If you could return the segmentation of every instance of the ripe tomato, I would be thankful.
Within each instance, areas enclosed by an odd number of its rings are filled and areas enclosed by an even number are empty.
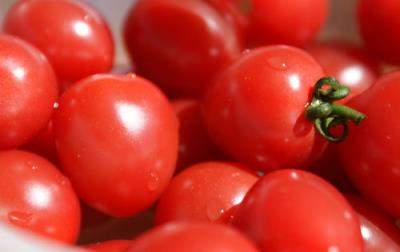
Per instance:
[[[310,94],[314,85],[324,74],[319,64],[307,53],[297,48],[286,46],[270,46],[257,49],[247,53],[227,67],[210,86],[203,102],[203,112],[206,126],[212,138],[221,148],[224,152],[233,158],[261,169],[268,170],[291,166],[306,167],[319,156],[325,146],[324,140],[316,132],[311,122],[305,118],[305,107],[311,101]]]
[[[95,251],[114,252],[124,252],[132,243],[132,241],[130,240],[108,240],[110,241],[106,241],[90,245],[82,246],[82,247],[87,249],[91,251]]]
[[[189,251],[194,252],[219,252],[223,251],[236,252],[258,252],[257,248],[244,236],[234,229],[228,226],[210,223],[190,223],[175,222],[156,227],[140,236],[134,240],[133,245],[125,252],[185,252]]]
[[[104,20],[97,11],[79,1],[73,0],[23,0],[17,2],[8,12],[4,20],[3,29],[6,33],[15,35],[24,39],[30,42],[42,51],[48,58],[55,70],[57,77],[63,81],[75,81],[95,73],[106,72],[111,69],[114,55],[114,47],[111,34],[107,25]]]
[[[80,219],[80,208],[78,199],[68,179],[54,166],[46,160],[32,153],[16,150],[0,152],[0,220],[51,238],[57,240],[69,243],[73,243],[77,238],[79,233]]]
[[[400,21],[397,14],[400,12],[400,2],[396,0],[358,0],[358,20],[359,28],[365,47],[374,55],[386,61],[397,64],[400,63],[400,50],[399,46],[400,40],[400,34],[397,32],[400,28]]]
[[[315,44],[307,48],[307,50],[321,65],[325,71],[325,73],[329,76],[335,77],[339,82],[347,86],[351,91],[347,97],[338,102],[344,103],[357,96],[369,88],[376,80],[379,76],[380,69],[378,63],[364,51],[353,44],[341,42],[324,42],[326,43]]]
[[[398,195],[400,195],[400,157],[398,153],[400,149],[400,117],[398,112],[400,109],[400,101],[398,94],[400,91],[400,72],[393,72],[393,73],[382,76],[372,87],[361,95],[350,101],[349,105],[361,111],[367,115],[367,119],[356,129],[351,132],[349,138],[337,147],[342,162],[346,171],[354,185],[365,197],[384,209],[394,217],[400,217],[400,201],[398,201]]]
[[[221,67],[239,55],[241,50],[237,33],[232,23],[227,20],[210,4],[202,0],[139,0],[131,10],[126,20],[124,29],[125,41],[129,52],[137,68],[137,72],[157,84],[170,95],[200,97],[209,81]]]
[[[0,56],[1,60],[0,67],[0,149],[15,148],[25,143],[45,126],[51,115],[54,103],[57,97],[58,90],[55,75],[49,63],[42,53],[28,43],[14,37],[5,35],[0,35]]]
[[[257,180],[257,176],[249,172],[247,168],[239,164],[222,162],[206,162],[193,165],[177,175],[171,182],[163,194],[156,209],[156,223],[162,223],[170,221],[200,221],[227,222],[230,218],[224,218],[224,213],[228,212],[232,208],[240,204],[247,192]]]
[[[329,0],[250,0],[246,0],[251,2],[251,7],[249,15],[250,41],[250,45],[277,44],[285,44],[297,46],[304,46],[310,43],[316,36],[324,24],[328,14],[329,4]]]
[[[151,83],[132,74],[123,76],[109,75],[96,75],[86,78],[70,87],[59,100],[59,107],[53,117],[54,131],[60,162],[64,171],[70,179],[80,197],[90,206],[105,213],[120,217],[133,215],[147,208],[156,201],[168,183],[174,172],[178,149],[178,123],[173,111],[166,97]]]
[[[259,180],[248,193],[238,208],[232,224],[243,231],[253,239],[262,251],[272,251],[276,252],[291,251],[306,252],[310,251],[317,252],[335,251],[350,252],[361,252],[363,243],[361,237],[358,216],[340,193],[333,187],[322,179],[310,173],[298,170],[280,170],[268,174]]]
[[[187,99],[180,99],[178,100],[173,100],[171,104],[179,120],[179,151],[176,169],[177,172],[191,165],[199,162],[220,159],[224,156],[215,145],[207,134],[203,121],[200,104],[197,100]]]

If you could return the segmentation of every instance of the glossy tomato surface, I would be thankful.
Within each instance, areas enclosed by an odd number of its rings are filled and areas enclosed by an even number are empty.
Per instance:
[[[362,252],[363,242],[361,237],[358,216],[340,193],[333,187],[322,179],[310,173],[298,170],[291,170],[287,169],[270,173],[260,179],[248,193],[237,211],[233,220],[233,224],[253,239],[262,251],[284,252],[288,251],[307,252],[311,251],[316,252],[336,251],[349,252]]]
[[[114,55],[114,47],[111,34],[107,25],[104,20],[97,11],[79,1],[73,0],[23,0],[17,2],[7,13],[3,25],[3,29],[7,34],[12,34],[30,42],[42,51],[48,58],[54,68],[58,78],[64,81],[76,81],[84,77],[97,73],[106,72],[111,69]]]
[[[169,181],[174,171],[178,149],[178,123],[175,115],[166,97],[151,83],[146,80],[131,74],[123,76],[109,75],[95,75],[79,82],[66,91],[59,101],[59,106],[53,118],[55,136],[59,157],[63,170],[71,180],[79,196],[90,206],[105,213],[120,217],[133,215],[147,208],[156,201]]]
[[[179,151],[177,165],[177,172],[193,164],[204,161],[208,161],[218,159],[223,159],[224,156],[211,140],[205,128],[201,112],[201,106],[199,100],[189,99],[177,99],[170,102],[179,120]]]
[[[306,52],[296,48],[287,46],[269,46],[256,49],[247,53],[224,69],[210,86],[203,102],[203,113],[206,126],[212,138],[223,151],[234,159],[249,164],[253,167],[268,170],[291,166],[305,167],[318,158],[325,146],[324,141],[314,129],[313,124],[307,120],[304,113],[306,105],[311,101],[311,94],[314,85],[324,74],[319,64]]]
[[[6,35],[0,35],[0,56],[1,60],[0,65],[0,149],[15,148],[25,143],[45,126],[51,115],[58,91],[56,79],[53,70],[44,55],[31,45],[17,38]]]
[[[329,7],[329,0],[323,0],[250,0],[249,22],[250,32],[250,45],[280,44],[285,44],[302,47],[311,42],[316,36],[325,23],[328,15]]]
[[[68,243],[74,243],[78,237],[80,224],[80,208],[78,199],[68,179],[54,166],[46,160],[35,154],[22,151],[13,150],[0,152],[0,221],[9,223],[22,228],[27,229],[52,239]]]
[[[223,15],[215,9],[213,5],[206,1],[198,0],[139,0],[130,11],[126,20],[124,29],[125,41],[129,52],[137,68],[137,72],[157,84],[170,95],[177,96],[186,96],[197,97],[201,96],[209,81],[221,67],[239,55],[242,49],[234,25],[225,19]]]
[[[307,50],[321,65],[325,71],[326,75],[334,77],[342,84],[347,86],[350,90],[350,94],[346,98],[339,101],[341,103],[345,103],[352,98],[357,96],[369,88],[376,81],[379,76],[379,65],[377,61],[369,56],[367,52],[356,46],[350,43],[340,42],[327,42],[323,43],[315,44],[307,48]]]
[[[175,222],[156,227],[135,239],[133,245],[125,252],[185,252],[189,251],[194,252],[219,252],[223,251],[236,252],[257,252],[258,250],[247,238],[236,230],[228,226],[210,223],[182,222]]]
[[[350,102],[350,106],[366,114],[367,118],[360,126],[351,130],[349,138],[337,148],[346,171],[355,187],[368,199],[373,202],[379,207],[384,209],[394,217],[400,217],[400,203],[397,199],[400,192],[400,157],[398,153],[400,149],[400,129],[398,126],[400,122],[399,109],[400,111],[400,100],[398,94],[400,87],[398,84],[400,80],[400,72],[394,72],[383,76],[367,91]]]
[[[239,164],[224,162],[206,162],[193,165],[177,175],[168,186],[162,196],[158,204],[156,211],[156,223],[162,223],[172,221],[200,221],[223,222],[229,221],[229,218],[224,218],[224,215],[232,208],[240,204],[248,191],[258,179],[257,175],[252,174],[248,168]]]
[[[400,11],[400,2],[396,0],[358,0],[358,25],[361,36],[362,36],[365,47],[374,55],[386,61],[393,63],[400,63],[400,49],[398,45],[400,42],[400,34],[397,32],[400,28],[400,20],[397,15]]]
[[[113,252],[124,252],[132,243],[132,241],[130,240],[110,240],[108,241],[100,242],[95,244],[84,246],[83,247],[91,251]]]

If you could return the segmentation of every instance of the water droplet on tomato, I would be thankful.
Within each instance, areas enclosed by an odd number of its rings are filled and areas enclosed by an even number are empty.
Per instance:
[[[155,191],[159,188],[160,184],[160,178],[157,173],[153,172],[151,172],[150,175],[148,182],[147,187],[149,191]]]
[[[28,226],[33,217],[33,214],[28,212],[14,211],[12,211],[8,213],[8,217],[9,221],[15,225],[22,226]]]
[[[32,164],[31,169],[35,171],[36,169],[37,171],[38,167],[37,165],[33,165]]]
[[[207,218],[211,221],[215,221],[219,219],[225,211],[224,209],[224,205],[222,203],[219,199],[214,199],[216,200],[212,200],[206,204],[206,212]]]
[[[288,67],[286,63],[282,58],[278,57],[271,57],[273,58],[268,58],[266,62],[272,68],[276,70],[285,71],[289,68]]]
[[[246,49],[242,51],[242,55],[244,55],[249,53],[252,51],[250,49]]]

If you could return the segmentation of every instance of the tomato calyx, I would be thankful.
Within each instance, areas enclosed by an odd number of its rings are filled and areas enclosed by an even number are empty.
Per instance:
[[[345,98],[350,92],[349,88],[341,84],[333,77],[325,77],[318,80],[314,88],[312,101],[306,108],[306,116],[310,121],[314,122],[315,127],[320,134],[327,140],[334,143],[342,142],[348,135],[348,122],[352,121],[355,125],[359,125],[366,117],[364,114],[349,107],[341,104],[333,103],[336,101]],[[341,126],[342,129],[339,135],[332,134],[331,129],[337,126]]]

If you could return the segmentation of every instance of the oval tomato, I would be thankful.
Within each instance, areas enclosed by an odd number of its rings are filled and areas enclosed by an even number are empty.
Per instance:
[[[0,74],[1,78],[0,87],[0,149],[14,148],[22,145],[25,143],[45,126],[51,115],[53,108],[53,104],[57,98],[58,89],[56,79],[53,70],[44,55],[31,45],[15,37],[4,35],[0,35]]]
[[[363,243],[360,232],[360,227],[357,215],[343,196],[333,187],[322,179],[310,173],[298,170],[279,170],[268,174],[259,180],[248,193],[237,210],[233,221],[233,225],[243,231],[253,239],[262,251],[282,252],[287,251],[302,251],[324,252],[328,251],[357,252],[363,251]]]
[[[55,71],[59,79],[69,82],[78,80],[82,78],[96,73],[107,72],[111,69],[114,55],[114,47],[110,31],[104,20],[97,11],[79,1],[73,0],[23,0],[17,2],[7,13],[3,25],[3,30],[7,33],[20,37],[30,42],[38,48],[47,56]]]
[[[228,226],[210,223],[175,223],[175,222],[156,227],[143,234],[134,240],[133,245],[125,252],[185,252],[189,251],[194,252],[219,252],[223,251],[236,252],[258,252],[257,248],[244,236],[236,230]]]
[[[119,217],[133,215],[147,208],[156,201],[168,183],[174,172],[178,149],[178,123],[175,115],[167,99],[153,84],[132,74],[124,76],[106,75],[96,75],[82,80],[69,88],[59,100],[59,106],[53,118],[55,136],[60,163],[66,175],[70,178],[80,197],[90,206],[105,213]]]
[[[227,222],[230,218],[224,218],[224,214],[228,212],[233,208],[240,204],[247,192],[257,180],[257,176],[249,172],[249,169],[239,164],[223,162],[206,162],[193,165],[177,175],[168,186],[162,196],[158,204],[156,211],[156,224],[172,221],[200,221]]]
[[[249,164],[253,167],[268,170],[291,166],[306,167],[319,157],[325,146],[324,141],[315,130],[312,123],[305,118],[305,107],[311,100],[310,95],[315,84],[324,74],[319,64],[307,53],[297,48],[285,46],[270,46],[257,49],[247,53],[224,69],[210,86],[203,101],[203,112],[206,126],[213,140],[227,154],[236,160]]]
[[[78,199],[68,179],[54,166],[46,160],[32,153],[21,151],[13,150],[0,152],[0,220],[7,222],[19,227],[24,228],[53,239],[70,243],[74,243],[78,237],[80,224],[80,208]]]
[[[400,203],[397,199],[400,194],[400,156],[397,154],[400,149],[400,117],[398,112],[400,109],[400,100],[398,94],[400,91],[400,72],[393,72],[393,73],[382,76],[372,87],[361,95],[350,101],[349,105],[361,111],[367,115],[366,120],[358,127],[350,132],[349,138],[341,144],[337,146],[338,153],[346,171],[353,184],[366,198],[375,203],[379,207],[384,209],[394,217],[400,217]]]

